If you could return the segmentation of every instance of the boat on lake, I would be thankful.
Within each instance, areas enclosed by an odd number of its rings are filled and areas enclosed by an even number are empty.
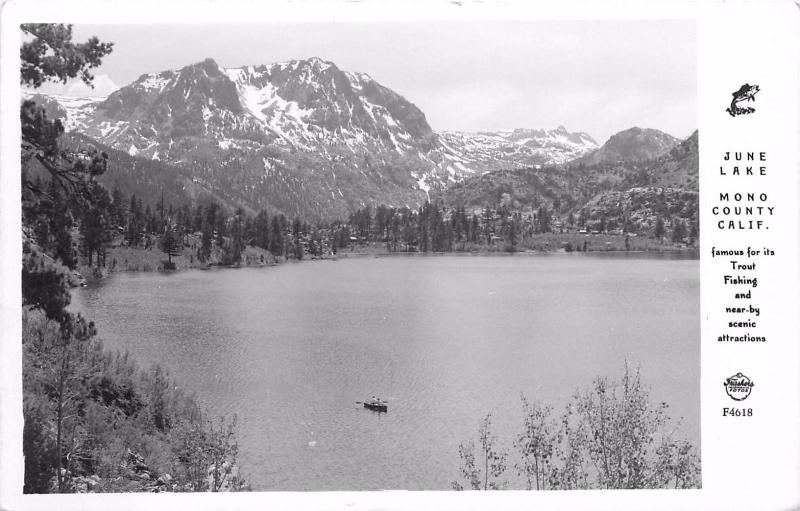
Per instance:
[[[370,400],[363,402],[363,407],[374,411],[383,412],[388,412],[388,403],[378,400]]]

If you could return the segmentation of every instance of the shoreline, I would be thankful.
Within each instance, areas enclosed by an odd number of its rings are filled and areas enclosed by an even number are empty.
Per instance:
[[[348,250],[342,250],[335,254],[291,259],[269,255],[263,261],[259,258],[254,259],[252,254],[248,254],[242,264],[236,266],[220,264],[216,262],[200,264],[195,260],[187,261],[183,255],[175,257],[176,269],[166,271],[160,263],[153,264],[152,257],[148,257],[150,264],[130,265],[129,259],[123,256],[151,254],[161,256],[160,252],[142,248],[114,247],[109,250],[107,259],[112,262],[104,267],[90,267],[85,264],[79,264],[69,283],[74,287],[108,278],[116,273],[199,271],[274,267],[289,263],[299,263],[313,261],[335,261],[339,259],[374,257],[439,257],[448,256],[471,257],[532,257],[558,255],[583,256],[595,256],[629,254],[633,256],[650,255],[675,256],[680,259],[699,260],[699,247],[677,247],[666,245],[661,250],[645,249],[624,250],[614,249],[580,251],[570,251],[563,249],[535,250],[531,249],[510,251],[496,249],[460,250],[432,252],[404,251],[390,251],[385,249],[381,241]],[[248,251],[267,252],[260,249],[248,246]]]

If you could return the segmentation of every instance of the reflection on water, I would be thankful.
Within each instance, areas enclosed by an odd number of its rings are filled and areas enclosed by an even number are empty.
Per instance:
[[[308,262],[253,269],[121,274],[74,293],[73,307],[94,319],[107,346],[126,349],[144,365],[160,363],[214,413],[238,414],[242,468],[256,489],[304,490],[447,489],[458,473],[457,443],[475,436],[481,416],[492,410],[498,435],[508,449],[522,419],[518,393],[561,408],[576,388],[586,387],[596,375],[620,377],[625,359],[642,368],[643,379],[653,385],[653,399],[668,401],[673,417],[684,416],[683,431],[699,446],[699,261],[676,258],[609,255],[552,254],[539,256],[481,257],[460,256],[363,258]],[[356,404],[374,394],[390,401],[388,414],[373,413]]]

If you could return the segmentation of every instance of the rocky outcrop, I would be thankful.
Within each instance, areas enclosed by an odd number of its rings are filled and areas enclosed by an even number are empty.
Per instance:
[[[626,161],[631,162],[636,161],[653,160],[666,154],[673,148],[679,144],[680,140],[668,134],[655,129],[645,129],[634,127],[614,134],[597,150],[575,160],[572,164],[578,164],[582,163],[588,165]]]
[[[141,455],[128,448],[119,468],[118,476],[111,478],[103,478],[96,474],[86,475],[73,475],[62,469],[62,475],[67,482],[66,487],[75,493],[140,492],[156,493],[197,491],[190,483],[180,484],[168,473],[158,473],[149,466]],[[227,476],[218,491],[222,492],[249,491],[249,487],[240,475],[238,466],[234,465],[230,467],[224,466]],[[206,486],[210,492],[214,485],[213,466],[209,466]],[[51,492],[56,493],[58,488],[56,478],[52,479]]]

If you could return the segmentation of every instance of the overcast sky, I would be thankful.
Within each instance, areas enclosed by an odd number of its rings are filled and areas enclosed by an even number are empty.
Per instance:
[[[571,131],[585,131],[602,143],[613,133],[635,126],[656,128],[682,138],[696,129],[696,28],[692,21],[635,21],[469,22],[253,24],[249,25],[75,25],[75,39],[83,40],[92,35],[115,43],[114,50],[97,70],[97,92],[105,93],[131,82],[142,74],[183,67],[211,56],[224,68],[317,56],[335,63],[340,69],[364,72],[420,107],[434,130],[480,131],[513,128],[554,128],[561,124]],[[48,86],[46,91],[85,95],[83,87],[72,84],[65,86]]]

